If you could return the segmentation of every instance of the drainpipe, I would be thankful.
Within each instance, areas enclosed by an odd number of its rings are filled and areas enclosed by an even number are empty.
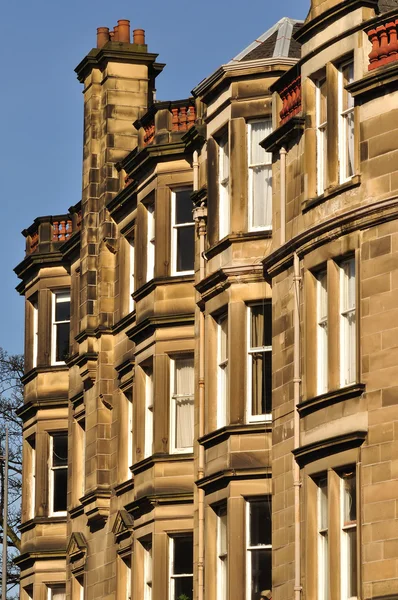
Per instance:
[[[280,150],[280,216],[281,220],[280,231],[280,245],[285,244],[286,238],[286,158],[287,152],[285,147],[281,147]]]
[[[300,445],[300,420],[297,408],[300,401],[300,387],[301,383],[300,370],[300,322],[299,318],[300,296],[300,285],[301,281],[300,272],[300,262],[296,251],[294,254],[294,272],[293,276],[294,292],[293,322],[294,332],[294,372],[293,376],[294,390],[294,448],[297,449]],[[294,517],[295,521],[294,525],[295,551],[295,570],[294,593],[295,600],[301,600],[301,594],[302,590],[301,583],[301,535],[300,512],[300,488],[301,486],[299,466],[293,455],[294,504]]]
[[[198,438],[204,436],[204,416],[205,384],[204,369],[205,347],[205,316],[201,309],[199,312],[199,396],[198,401],[199,407],[199,417]],[[203,600],[204,596],[204,490],[200,488],[198,490],[198,600]],[[202,206],[194,208],[193,216],[198,228],[199,242],[199,281],[203,281],[205,274],[205,261],[204,257],[206,229],[207,207]],[[194,150],[193,157],[193,188],[195,192],[199,186],[199,173],[198,152]],[[200,444],[198,450],[198,481],[204,477],[204,463],[205,465],[204,447]]]

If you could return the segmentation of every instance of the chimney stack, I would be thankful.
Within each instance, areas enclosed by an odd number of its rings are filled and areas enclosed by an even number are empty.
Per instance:
[[[145,30],[143,29],[135,29],[133,32],[133,43],[136,44],[141,45],[145,45]]]
[[[114,27],[114,32],[113,41],[119,41],[119,27],[117,26]]]

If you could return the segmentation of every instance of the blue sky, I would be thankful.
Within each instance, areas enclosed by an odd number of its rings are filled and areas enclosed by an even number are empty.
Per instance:
[[[2,124],[1,131],[0,163],[2,207],[2,233],[0,243],[2,293],[0,297],[0,345],[13,354],[23,352],[23,301],[14,289],[18,281],[12,269],[24,258],[24,238],[20,233],[37,216],[63,213],[81,198],[82,125],[83,107],[82,90],[73,69],[95,44],[97,26],[114,26],[118,19],[130,19],[132,28],[145,28],[149,51],[159,54],[158,61],[168,64],[157,80],[157,98],[161,100],[187,97],[194,86],[221,64],[226,63],[283,16],[304,19],[309,9],[309,0],[285,0],[279,3],[269,0],[203,0],[196,2],[153,0],[141,3],[122,0],[34,0],[2,3],[0,10],[3,54],[0,103]]]

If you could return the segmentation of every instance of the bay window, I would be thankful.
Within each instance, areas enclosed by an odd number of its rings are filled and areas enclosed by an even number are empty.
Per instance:
[[[58,291],[53,293],[52,304],[52,330],[51,353],[51,364],[55,365],[63,363],[69,354],[70,313],[70,291]]]
[[[250,500],[246,502],[246,600],[260,600],[262,590],[272,590],[272,553],[271,496],[263,498]]]
[[[151,456],[153,452],[153,412],[154,408],[153,403],[154,399],[153,380],[153,365],[144,367],[145,381],[145,429],[144,436],[145,434],[144,447],[145,451],[144,454],[144,458]]]
[[[176,190],[172,192],[172,274],[178,274],[193,273],[194,267],[194,223],[193,221],[191,195],[192,191],[191,187],[186,189]]]
[[[267,152],[260,146],[260,142],[268,135],[272,132],[272,122],[270,118],[269,119],[259,120],[249,122],[247,126],[248,136],[248,185],[249,207],[249,230],[266,229],[270,229],[272,225],[272,154]]]
[[[272,306],[270,301],[264,301],[260,304],[248,307],[248,330],[247,334],[248,342],[247,356],[248,354],[247,375],[248,388],[247,419],[249,422],[263,420],[267,418],[271,418],[272,408]]]
[[[227,538],[227,511],[226,506],[218,508],[217,515],[217,568],[216,572],[217,582],[217,600],[227,600],[228,596],[228,561]]]
[[[169,573],[170,589],[169,600],[193,600],[193,534],[188,534],[169,538],[170,575]]]
[[[51,516],[66,516],[67,506],[67,485],[68,463],[68,437],[66,432],[56,433],[50,435],[49,481],[49,511]]]
[[[171,404],[170,419],[171,429],[170,433],[171,445],[171,452],[192,452],[193,448],[194,426],[194,360],[193,356],[185,356],[172,359],[170,363],[171,369]]]

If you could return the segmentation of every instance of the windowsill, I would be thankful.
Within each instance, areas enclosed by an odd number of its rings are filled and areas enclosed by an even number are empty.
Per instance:
[[[339,194],[359,186],[361,183],[361,176],[357,174],[345,182],[332,187],[326,189],[323,194],[317,196],[313,198],[303,201],[302,205],[302,209],[303,213],[331,198],[332,198]]]
[[[18,528],[21,533],[29,530],[33,528],[37,525],[42,525],[66,523],[67,521],[67,515],[63,516],[57,516],[39,517],[37,516],[22,523]]]
[[[357,383],[334,390],[325,393],[306,400],[300,403],[297,408],[301,418],[304,417],[312,413],[334,404],[353,398],[361,396],[365,390],[365,384],[361,383]]]
[[[50,371],[54,372],[59,371],[68,371],[69,367],[64,362],[56,365],[46,365],[40,366],[33,368],[24,375],[21,380],[22,383],[25,384],[32,380],[36,375]]]
[[[134,477],[137,474],[153,467],[155,463],[167,462],[188,461],[193,461],[193,453],[181,453],[179,454],[155,454],[145,458],[131,466],[130,469]]]
[[[246,433],[251,434],[255,433],[264,434],[264,432],[272,432],[272,424],[268,421],[261,422],[233,425],[228,425],[213,431],[205,435],[198,439],[198,443],[204,446],[205,449],[209,448],[222,442],[229,438],[232,435],[241,435]]]
[[[119,496],[130,491],[134,489],[134,479],[132,476],[131,478],[115,486],[114,489],[116,496]],[[130,467],[130,472],[132,469],[132,467]]]
[[[194,278],[194,272],[190,273],[192,274],[187,275],[181,274],[172,276],[158,277],[152,279],[146,282],[134,292],[133,297],[135,303],[139,302],[142,298],[146,296],[151,292],[158,286],[168,284],[172,284],[188,282],[192,282]]]

